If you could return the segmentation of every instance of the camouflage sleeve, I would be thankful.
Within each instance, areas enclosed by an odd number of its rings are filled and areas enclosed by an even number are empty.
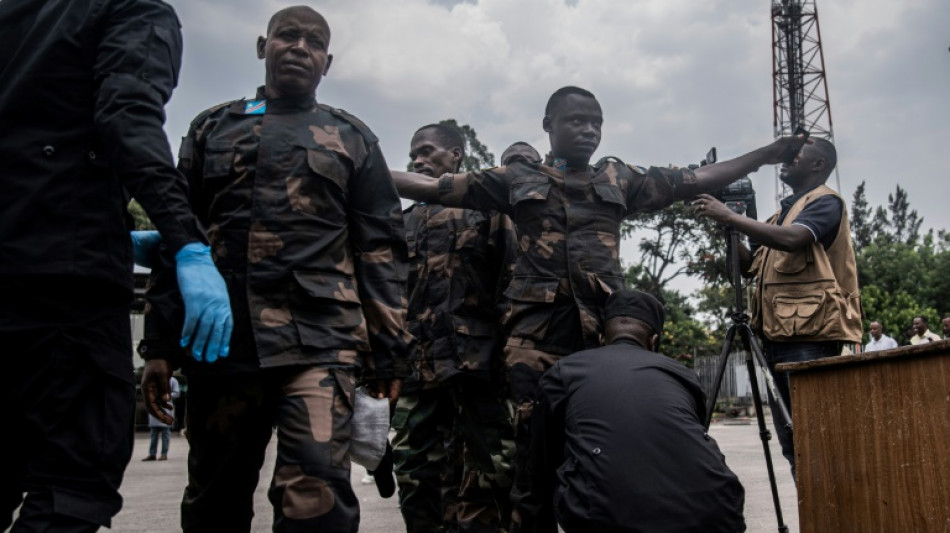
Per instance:
[[[625,190],[627,203],[627,216],[640,212],[656,211],[668,206],[681,197],[680,190],[684,184],[684,180],[692,173],[687,168],[667,168],[651,167],[645,170],[641,167],[630,166],[631,172],[626,174]]]
[[[377,143],[373,143],[366,158],[349,185],[348,223],[350,230],[350,245],[354,252],[355,271],[361,304],[366,320],[370,339],[371,351],[364,359],[364,377],[368,379],[389,379],[409,375],[408,358],[411,339],[407,326],[407,303],[406,287],[408,271],[408,253],[400,200],[386,163]]]
[[[491,264],[497,265],[497,271],[494,295],[499,321],[506,310],[506,300],[504,293],[511,281],[518,253],[518,245],[513,222],[507,215],[496,213],[491,218],[489,242]]]
[[[446,174],[439,178],[438,188],[439,192],[439,203],[446,206],[473,209],[483,211],[496,211],[507,214],[511,214],[510,189],[507,167],[497,167],[488,170],[456,174]]]

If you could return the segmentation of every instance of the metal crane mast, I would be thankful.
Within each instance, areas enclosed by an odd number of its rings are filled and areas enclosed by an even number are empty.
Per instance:
[[[774,134],[776,138],[791,135],[799,127],[806,129],[813,136],[834,141],[831,110],[826,79],[817,8],[814,0],[772,0],[773,101],[774,107],[773,118]],[[776,205],[781,198],[790,194],[790,190],[780,180],[776,171]],[[841,192],[840,179],[835,168],[837,190]]]

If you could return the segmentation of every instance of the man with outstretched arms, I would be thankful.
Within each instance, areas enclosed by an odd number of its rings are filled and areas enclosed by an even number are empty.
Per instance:
[[[393,172],[400,195],[412,199],[480,210],[496,210],[512,217],[521,249],[512,281],[505,294],[509,301],[503,321],[508,337],[505,353],[515,412],[517,454],[515,484],[512,491],[514,531],[534,531],[530,509],[522,505],[528,492],[524,469],[528,452],[528,422],[537,394],[537,383],[544,371],[564,355],[600,345],[604,303],[609,293],[624,287],[619,258],[621,220],[638,212],[656,210],[706,191],[714,191],[765,164],[778,162],[803,144],[804,138],[785,138],[732,160],[694,169],[644,168],[626,164],[615,158],[603,158],[591,167],[590,160],[600,143],[603,116],[599,103],[591,92],[573,86],[556,90],[547,103],[542,124],[550,139],[551,151],[541,165],[520,161],[510,166],[469,173],[444,175],[436,182],[425,176]]]

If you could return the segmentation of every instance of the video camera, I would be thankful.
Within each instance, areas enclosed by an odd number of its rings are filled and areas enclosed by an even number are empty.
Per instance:
[[[755,193],[750,178],[743,176],[732,183],[712,193],[715,198],[722,202],[734,212],[740,215],[745,215],[753,219],[757,219],[757,215],[755,197]],[[717,162],[717,152],[715,147],[712,147],[698,166],[703,166]]]

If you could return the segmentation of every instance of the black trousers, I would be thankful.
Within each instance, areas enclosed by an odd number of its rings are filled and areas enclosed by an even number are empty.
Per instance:
[[[135,393],[132,363],[132,344],[126,294],[118,287],[95,287],[95,282],[78,291],[72,283],[32,285],[13,279],[0,279],[0,355],[4,371],[4,386],[0,388],[0,405],[4,406],[8,435],[0,440],[0,531],[10,526],[17,507],[20,513],[10,532],[90,532],[109,525],[113,516],[120,510],[122,501],[118,489],[132,453]],[[59,297],[72,286],[68,298]]]

